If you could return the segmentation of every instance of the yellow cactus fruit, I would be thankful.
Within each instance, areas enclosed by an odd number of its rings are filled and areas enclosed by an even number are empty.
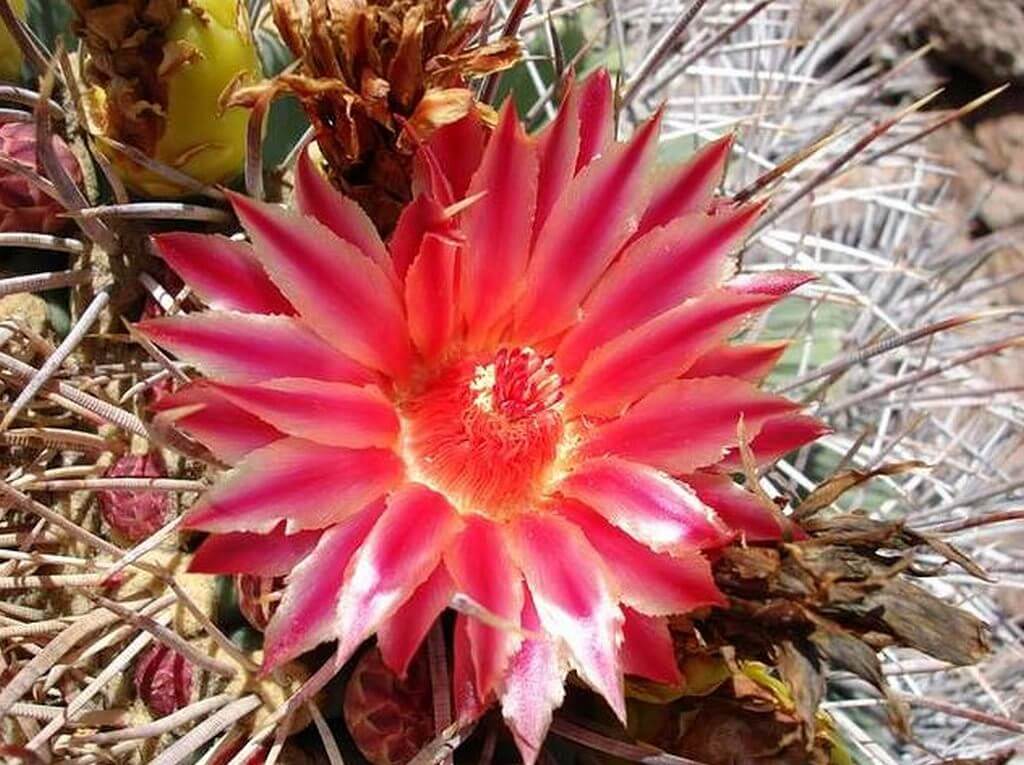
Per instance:
[[[9,81],[16,81],[19,77],[23,61],[21,51],[5,25],[0,21],[0,80]],[[26,11],[26,0],[9,0],[12,9],[19,18],[24,19]]]
[[[242,107],[223,108],[222,95],[238,83],[258,81],[261,70],[242,0],[156,0],[146,4],[133,0],[118,0],[116,14],[96,0],[72,0],[79,14],[79,30],[86,42],[90,122],[100,147],[132,190],[149,196],[168,197],[187,195],[189,190],[131,160],[106,138],[140,149],[144,154],[205,184],[228,182],[240,172],[244,158],[248,111]]]

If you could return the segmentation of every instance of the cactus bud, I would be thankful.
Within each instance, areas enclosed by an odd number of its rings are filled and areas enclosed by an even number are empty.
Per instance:
[[[166,493],[150,491],[105,490],[97,493],[101,515],[106,522],[117,534],[131,542],[137,542],[153,534],[167,522],[171,513],[170,499]],[[154,452],[144,455],[127,455],[118,459],[106,472],[106,477],[166,477],[166,467],[159,453]]]
[[[192,663],[180,654],[163,644],[156,644],[143,653],[136,665],[133,680],[137,695],[154,717],[163,717],[187,705],[192,699],[194,683],[194,673]]]
[[[421,651],[411,662],[406,679],[400,678],[385,665],[378,649],[374,648],[365,653],[358,662],[347,685],[343,708],[345,721],[354,742],[366,759],[373,765],[406,765],[433,736],[433,718],[429,666],[425,652]]]
[[[70,220],[59,217],[64,211],[62,206],[20,174],[0,169],[0,231],[21,231],[35,233],[56,233],[66,227]],[[34,124],[25,122],[11,122],[0,126],[0,155],[6,156],[38,172],[36,160],[36,128]],[[79,185],[83,182],[82,171],[78,161],[65,142],[58,137],[53,137],[54,145],[59,160],[72,179]]]
[[[247,574],[240,574],[235,576],[235,585],[239,608],[243,616],[252,627],[260,632],[264,632],[278,605],[278,598],[274,596],[284,587],[284,577],[264,577]]]

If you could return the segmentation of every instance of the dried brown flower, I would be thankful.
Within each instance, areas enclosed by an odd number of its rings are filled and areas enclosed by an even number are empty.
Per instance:
[[[417,142],[429,136],[438,127],[454,122],[474,110],[487,120],[493,119],[492,109],[477,101],[468,86],[473,78],[507,69],[520,58],[520,45],[514,38],[504,38],[488,44],[474,44],[488,14],[478,10],[459,22],[454,21],[443,0],[273,0],[274,20],[285,42],[299,61],[298,70],[281,75],[268,85],[238,90],[232,102],[251,105],[271,92],[285,91],[296,95],[309,115],[331,182],[361,203],[382,232],[390,231],[402,205],[411,200],[412,158]]]

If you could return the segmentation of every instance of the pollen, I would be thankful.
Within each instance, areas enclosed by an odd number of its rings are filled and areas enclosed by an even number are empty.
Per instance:
[[[490,357],[465,359],[448,367],[417,395],[412,396],[402,405],[404,454],[411,476],[444,494],[459,511],[501,518],[538,503],[566,455],[561,379],[554,370],[552,360],[529,348],[502,348]]]

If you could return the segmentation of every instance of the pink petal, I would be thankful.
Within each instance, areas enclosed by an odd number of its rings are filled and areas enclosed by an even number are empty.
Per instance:
[[[364,387],[343,383],[330,383],[302,378],[283,378],[255,384],[213,384],[228,401],[265,421],[283,433],[323,444],[357,449],[394,446],[400,425],[392,403],[375,387]]]
[[[502,111],[498,124],[487,145],[480,165],[469,187],[468,196],[486,191],[485,196],[477,201],[464,213],[462,227],[467,237],[467,249],[462,262],[460,306],[465,317],[471,337],[481,337],[503,318],[510,309],[528,259],[537,192],[537,157],[535,144],[526,136],[510,98]]]
[[[666,173],[661,184],[655,192],[638,228],[637,236],[668,223],[684,214],[706,210],[716,189],[721,181],[733,143],[734,136],[730,134],[703,147],[685,164]]]
[[[419,484],[407,484],[389,496],[385,512],[354,557],[339,599],[337,614],[338,657],[347,657],[386,620],[393,616],[396,611],[435,570],[441,559],[442,552],[461,527],[461,521],[457,513],[442,496]]]
[[[452,238],[455,234],[453,222],[444,209],[434,198],[421,194],[403,208],[389,242],[389,249],[391,253],[395,270],[401,279],[405,279],[407,271],[418,255],[424,238],[427,234],[431,233]]]
[[[190,384],[160,399],[154,407],[155,411],[166,411],[180,408],[200,406],[203,408],[174,419],[175,426],[197,440],[211,451],[216,458],[228,464],[234,464],[251,452],[277,440],[284,435],[269,424],[229,402],[206,381],[199,381]]]
[[[653,465],[673,474],[692,472],[696,468],[719,462],[728,448],[738,443],[737,426],[742,416],[747,439],[754,437],[768,419],[792,412],[798,406],[787,399],[763,392],[748,383],[729,378],[706,378],[695,380],[680,380],[663,385],[633,406],[624,416],[598,428],[582,446],[582,453],[587,456],[614,454]]]
[[[466,117],[443,126],[434,131],[426,142],[425,150],[430,152],[436,165],[443,169],[450,190],[456,200],[465,198],[473,174],[480,164],[486,140],[486,130],[475,112],[470,112]],[[430,180],[430,173],[426,170],[422,156],[417,154],[414,179],[414,193],[426,192],[439,199],[443,196]]]
[[[623,659],[625,672],[663,684],[677,686],[684,682],[675,654],[673,641],[666,618],[649,616],[627,607],[623,609],[625,617],[623,628]]]
[[[802,285],[814,280],[816,276],[805,272],[780,270],[776,271],[742,274],[737,276],[727,282],[724,287],[731,290],[748,294],[758,294],[778,296],[787,295]]]
[[[742,345],[723,345],[709,351],[694,362],[684,376],[690,378],[725,376],[746,380],[757,383],[761,381],[769,374],[789,345],[787,341],[769,343]]]
[[[736,332],[750,313],[763,309],[778,299],[773,296],[740,294],[724,290],[717,290],[691,300],[614,339],[592,353],[565,393],[569,411],[593,415],[614,416],[657,386],[682,375],[698,357]]]
[[[622,670],[620,656],[622,614],[608,580],[605,567],[599,555],[576,528],[554,515],[543,513],[527,513],[517,517],[509,524],[508,531],[518,561],[528,584],[543,627],[548,633],[564,642],[571,654],[573,666],[584,681],[605,698],[620,720],[625,719]]]
[[[452,684],[452,694],[456,720],[462,724],[467,724],[476,720],[486,712],[489,701],[478,695],[469,634],[469,617],[461,613],[457,613],[454,626]]]
[[[646,614],[659,616],[685,613],[694,609],[724,602],[715,584],[709,562],[696,550],[680,550],[671,555],[657,553],[609,524],[595,512],[575,502],[565,501],[558,506],[558,512],[585,534],[587,539],[612,574],[621,594],[622,602]]]
[[[211,308],[256,313],[292,315],[295,310],[271,281],[254,256],[251,245],[231,240],[225,237],[187,232],[174,232],[155,235],[152,240],[157,252],[174,270]]]
[[[441,565],[437,567],[427,580],[421,584],[391,618],[382,623],[378,631],[378,646],[385,664],[400,677],[405,677],[409,664],[421,645],[431,627],[448,605],[454,592],[454,584],[445,567]]]
[[[756,204],[719,217],[711,218],[702,213],[687,216],[655,230],[630,244],[601,280],[585,303],[583,320],[568,333],[558,348],[557,361],[560,373],[568,375],[576,372],[591,351],[622,333],[678,305],[685,299],[699,295],[719,282],[726,270],[726,254],[740,239],[763,208]]]
[[[357,203],[334,188],[331,184],[315,166],[307,148],[300,153],[295,172],[295,202],[299,212],[315,219],[328,228],[339,238],[353,245],[362,253],[373,260],[386,271],[390,269],[390,256],[371,220]]]
[[[750,441],[750,447],[759,466],[771,464],[787,454],[814,441],[831,432],[830,428],[821,421],[811,416],[798,414],[770,420],[764,424],[757,436]],[[732,449],[720,463],[720,467],[727,469],[742,469],[742,459],[737,449]]]
[[[639,129],[630,143],[613,145],[567,185],[540,232],[526,274],[522,294],[516,305],[516,333],[519,338],[530,341],[552,337],[575,321],[579,305],[634,230],[647,197],[646,176],[655,155],[660,114]]]
[[[250,454],[191,509],[185,519],[185,527],[217,532],[242,531],[269,533],[279,521],[286,520],[286,531],[323,528],[338,523],[382,495],[401,480],[404,465],[393,452],[379,449],[354,450],[323,446],[295,438],[285,438]]]
[[[488,612],[510,623],[517,623],[522,609],[522,575],[512,560],[500,529],[490,521],[475,515],[466,518],[464,530],[445,553],[444,562],[456,585],[457,590],[466,595]],[[476,618],[470,618],[467,625],[478,694],[481,698],[487,697],[498,684],[511,656],[516,650],[520,642],[519,636],[513,632],[488,625]]]
[[[551,723],[554,710],[561,706],[564,698],[564,680],[566,669],[555,641],[543,638],[526,638],[513,658],[505,675],[501,699],[502,713],[512,733],[525,765],[534,765]],[[522,627],[530,632],[542,635],[542,626],[531,596],[527,590],[522,613]]]
[[[291,573],[281,601],[265,632],[263,668],[266,673],[324,642],[336,639],[337,608],[347,569],[351,559],[384,511],[384,500],[379,500],[360,512],[325,530],[315,548]]]
[[[360,384],[369,382],[374,378],[369,371],[332,348],[296,319],[280,316],[264,316],[211,311],[146,320],[135,327],[149,339],[169,350],[180,358],[198,366],[206,375],[239,382],[257,381],[272,378],[295,376]]]
[[[579,111],[580,125],[579,150],[576,162],[577,173],[588,166],[595,157],[604,153],[613,139],[614,131],[614,117],[611,82],[607,69],[601,68],[590,75],[579,87]]]
[[[566,96],[555,119],[546,126],[538,135],[539,177],[536,213],[534,223],[535,236],[541,229],[556,201],[574,175],[580,139],[579,90],[573,87]]]
[[[687,487],[653,467],[613,457],[606,457],[584,462],[557,486],[559,492],[582,502],[603,516],[608,522],[657,551],[671,551],[683,548],[703,548],[723,545],[731,538],[728,530],[708,507]]]
[[[410,332],[413,342],[424,358],[433,360],[445,349],[455,330],[456,314],[455,305],[456,271],[461,245],[452,239],[429,233],[423,237],[418,256],[406,274],[405,297]]]
[[[271,277],[314,330],[340,350],[365,365],[399,378],[407,372],[411,359],[411,351],[402,306],[393,284],[381,267],[367,258],[353,245],[341,239],[321,224],[309,218],[303,218],[278,207],[232,193],[230,197],[236,213],[254,243],[256,253]]]
[[[245,573],[268,577],[283,576],[290,573],[314,548],[321,535],[321,531],[304,531],[286,535],[282,524],[268,534],[257,534],[242,532],[209,535],[192,557],[188,570],[195,573],[220,574]]]
[[[780,524],[783,517],[777,507],[766,504],[760,497],[737,484],[727,475],[699,472],[679,477],[682,481],[692,488],[700,499],[714,510],[729,527],[741,533],[747,542],[773,541],[782,538],[783,530]]]

